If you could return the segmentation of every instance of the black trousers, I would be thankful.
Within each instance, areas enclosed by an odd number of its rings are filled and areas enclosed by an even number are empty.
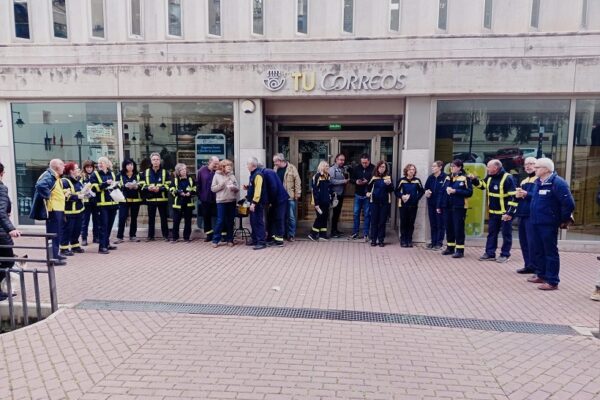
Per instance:
[[[217,208],[216,203],[211,203],[203,202],[202,205],[203,220],[204,226],[204,232],[207,237],[211,239],[214,232],[213,229],[213,221],[217,216]]]
[[[172,240],[175,241],[179,239],[179,231],[180,223],[183,218],[184,223],[183,236],[184,240],[189,240],[191,235],[191,231],[192,219],[194,207],[188,207],[187,205],[183,205],[182,208],[173,208],[173,221],[172,236]]]
[[[414,228],[418,207],[403,206],[399,208],[400,214],[400,222],[401,244],[412,244],[413,238]]]
[[[459,253],[464,253],[465,233],[465,227],[466,209],[462,208],[445,208],[444,212],[446,224],[446,237],[449,250],[454,250]]]
[[[155,224],[156,212],[158,208],[160,219],[161,231],[163,238],[167,239],[169,237],[168,220],[168,204],[165,200],[164,202],[148,202],[148,214],[149,218],[148,225],[148,238],[154,239],[155,235]]]
[[[337,195],[338,203],[337,207],[333,208],[332,219],[332,228],[331,230],[332,234],[333,234],[339,231],[338,229],[338,225],[342,209],[343,203],[343,195]]]
[[[312,228],[312,235],[317,236],[327,236],[327,224],[329,213],[329,204],[319,204],[321,212],[322,213],[318,213],[315,209],[316,218]]]
[[[99,206],[98,209],[100,225],[99,226],[99,248],[104,249],[108,248],[110,244],[110,236],[118,208],[115,206]]]
[[[0,236],[0,245],[14,245],[12,238],[6,233],[2,233]],[[14,257],[14,253],[12,248],[0,248],[0,257]],[[14,264],[14,262],[0,262],[0,268],[11,268]],[[0,282],[5,278],[5,274],[4,270],[0,269]]]
[[[141,202],[123,202],[119,204],[119,212],[118,229],[117,238],[122,239],[124,238],[124,233],[126,222],[129,215],[130,217],[129,238],[136,237],[137,227],[137,220]]]
[[[385,232],[386,224],[389,213],[390,207],[390,203],[371,203],[369,208],[370,216],[370,226],[371,228],[370,233],[371,243],[384,243],[385,236]]]

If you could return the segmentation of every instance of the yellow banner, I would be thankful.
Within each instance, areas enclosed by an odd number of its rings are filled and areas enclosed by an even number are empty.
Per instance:
[[[486,207],[485,203],[486,199],[484,191],[476,188],[474,188],[472,197],[468,199],[468,207],[465,224],[465,232],[468,237],[478,237],[482,236],[484,232],[485,214]],[[486,177],[486,165],[482,163],[465,163],[464,168],[467,174],[472,174],[480,178]],[[445,173],[450,174],[450,164],[448,163],[445,168]]]

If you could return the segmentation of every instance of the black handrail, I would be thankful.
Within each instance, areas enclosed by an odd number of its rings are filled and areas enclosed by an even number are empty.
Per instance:
[[[28,325],[29,315],[25,282],[25,274],[30,273],[33,275],[35,297],[36,301],[36,312],[38,321],[42,318],[39,284],[39,274],[44,273],[48,275],[51,307],[52,313],[58,309],[58,303],[56,285],[56,280],[54,268],[57,260],[53,258],[52,245],[52,240],[55,240],[57,234],[51,233],[30,233],[20,235],[23,237],[44,238],[45,242],[45,246],[30,246],[0,245],[0,248],[27,249],[46,250],[46,258],[40,259],[34,258],[12,257],[0,257],[0,262],[18,262],[39,263],[46,264],[47,270],[41,271],[36,268],[32,270],[26,270],[14,267],[4,268],[7,290],[9,314],[11,329],[15,329],[16,325],[15,321],[14,304],[12,291],[11,272],[19,275],[22,306],[23,308],[23,321],[24,325]]]

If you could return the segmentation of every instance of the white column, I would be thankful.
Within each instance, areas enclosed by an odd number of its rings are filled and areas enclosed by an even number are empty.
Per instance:
[[[242,184],[247,183],[249,175],[246,165],[247,158],[255,157],[262,163],[266,163],[266,154],[263,121],[263,107],[261,99],[239,99],[234,102],[234,124],[235,134],[234,138],[235,144],[235,162],[236,174],[239,178]],[[255,110],[252,112],[243,109],[242,104],[248,100],[253,101]]]

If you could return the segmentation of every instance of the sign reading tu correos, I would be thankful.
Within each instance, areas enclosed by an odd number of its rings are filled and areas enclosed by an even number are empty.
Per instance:
[[[265,75],[263,82],[266,88],[272,91],[278,91],[288,87],[288,81],[295,92],[310,92],[316,89],[317,87],[326,92],[333,91],[359,91],[363,90],[372,91],[402,90],[406,85],[406,76],[402,74],[385,73],[375,74],[354,74],[326,73],[320,76],[315,72],[292,72],[288,76],[279,70],[268,70]]]

